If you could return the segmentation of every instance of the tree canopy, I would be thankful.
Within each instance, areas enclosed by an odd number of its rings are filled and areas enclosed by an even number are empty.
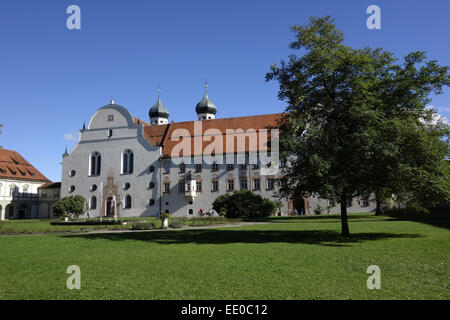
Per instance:
[[[64,197],[56,202],[53,209],[56,216],[61,217],[65,215],[70,216],[77,217],[81,215],[87,211],[87,201],[83,197],[79,195]]]
[[[426,189],[439,189],[443,191],[448,183],[448,164],[445,160],[448,150],[448,141],[441,139],[448,134],[448,127],[426,125],[436,112],[427,107],[430,93],[441,93],[444,86],[450,85],[448,67],[440,67],[435,60],[427,60],[424,52],[414,52],[406,56],[402,64],[398,64],[392,53],[379,49],[355,49],[343,44],[343,32],[337,30],[330,17],[311,18],[309,25],[291,27],[297,39],[289,45],[291,49],[300,52],[299,56],[291,54],[288,61],[281,61],[279,65],[272,65],[271,70],[266,76],[266,81],[275,80],[280,84],[279,99],[287,102],[287,116],[281,123],[281,149],[293,156],[290,166],[284,169],[282,196],[318,194],[322,198],[335,199],[340,202],[342,227],[342,235],[349,236],[346,201],[358,196],[366,197],[374,193],[384,196],[395,192],[417,196],[422,187],[432,180],[434,186]],[[439,192],[438,198],[445,197],[445,192]]]

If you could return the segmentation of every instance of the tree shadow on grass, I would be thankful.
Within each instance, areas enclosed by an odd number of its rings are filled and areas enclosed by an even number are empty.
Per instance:
[[[294,221],[297,222],[309,222],[313,223],[324,222],[333,222],[340,221],[341,217],[340,214],[333,214],[329,215],[325,215],[295,216],[270,217],[264,218],[244,218],[243,221],[248,222],[259,222],[282,223],[290,223]],[[365,215],[356,215],[348,214],[348,218],[350,222],[365,221],[374,221],[373,217],[375,217],[373,213]]]
[[[414,238],[421,237],[417,234],[374,233],[355,233],[349,238],[341,236],[339,232],[335,231],[321,230],[294,231],[284,230],[232,230],[202,229],[204,230],[164,231],[101,233],[97,234],[67,235],[63,237],[74,237],[92,240],[104,239],[114,241],[132,240],[145,241],[164,245],[179,244],[222,244],[245,243],[251,244],[272,243],[307,244],[329,246],[348,246],[355,243],[397,238]]]
[[[426,224],[437,227],[446,229],[450,229],[450,208],[435,209],[431,209],[429,213],[418,212],[412,209],[406,209],[391,210],[387,210],[383,216],[391,218],[396,220],[394,221],[409,221],[421,223]]]
[[[353,223],[358,222],[399,222],[408,221],[421,223],[445,229],[450,229],[450,213],[428,214],[430,215],[422,214],[393,214],[391,213],[380,216],[375,216],[374,214],[362,215],[356,215],[348,214],[349,222]],[[340,214],[333,214],[331,215],[305,216],[294,216],[269,218],[256,220],[247,219],[246,221],[261,221],[273,223],[290,223],[294,221],[304,223],[333,223],[340,219]]]

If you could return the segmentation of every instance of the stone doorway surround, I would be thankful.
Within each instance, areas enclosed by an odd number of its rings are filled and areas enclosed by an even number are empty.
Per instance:
[[[120,217],[120,209],[121,199],[118,187],[114,182],[114,176],[111,170],[107,178],[107,183],[104,187],[103,185],[101,204],[101,210],[100,215],[104,217],[107,217],[107,207],[108,199],[109,199],[115,196],[116,202],[115,210],[116,216],[116,217]]]

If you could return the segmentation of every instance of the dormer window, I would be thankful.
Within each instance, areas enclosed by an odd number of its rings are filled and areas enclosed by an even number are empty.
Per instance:
[[[107,117],[108,122],[110,122],[114,121],[114,115],[108,115],[108,119]]]

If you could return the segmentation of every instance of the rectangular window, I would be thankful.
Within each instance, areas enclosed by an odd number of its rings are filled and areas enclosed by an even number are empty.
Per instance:
[[[219,167],[217,163],[215,161],[212,166],[212,171],[218,171]]]
[[[280,167],[282,168],[286,167],[286,159],[282,159],[284,158],[280,159]]]
[[[368,207],[369,205],[369,200],[367,199],[363,199],[362,202],[362,207]]]
[[[268,178],[267,181],[267,190],[273,190],[274,186],[275,179],[271,178]]]
[[[196,181],[196,190],[197,192],[201,192],[202,190],[202,182],[200,181]]]
[[[179,173],[184,173],[185,171],[185,164],[183,163],[182,162],[179,166]]]
[[[164,163],[164,172],[162,173],[166,174],[169,174],[170,172],[170,163]]]
[[[240,170],[245,171],[246,169],[246,164],[240,164],[239,166]]]
[[[255,191],[260,190],[260,179],[258,178],[253,180],[253,185]]]
[[[230,171],[234,169],[234,165],[232,164],[227,164],[227,170]]]
[[[169,193],[170,189],[170,183],[164,183],[164,191],[165,193]]]
[[[331,207],[335,207],[336,205],[336,204],[335,200],[329,200],[329,206]]]
[[[346,203],[347,208],[348,207],[352,207],[352,200],[347,200]]]
[[[179,191],[180,193],[184,193],[185,191],[185,182],[183,181],[179,181]]]
[[[212,191],[216,192],[217,191],[219,190],[219,184],[218,180],[213,180],[212,183]]]
[[[234,180],[228,180],[227,183],[227,191],[233,191],[234,189]]]
[[[195,172],[197,172],[197,173],[202,171],[202,164],[195,164]]]
[[[240,187],[242,190],[247,189],[248,189],[247,182],[247,178],[241,178],[240,181]]]

